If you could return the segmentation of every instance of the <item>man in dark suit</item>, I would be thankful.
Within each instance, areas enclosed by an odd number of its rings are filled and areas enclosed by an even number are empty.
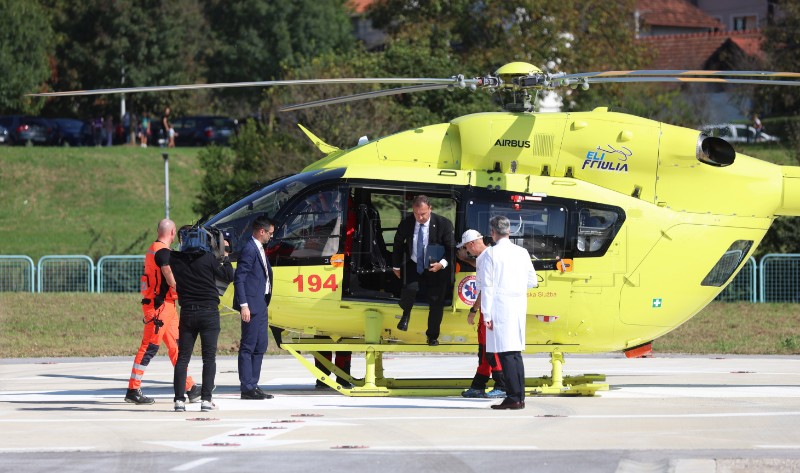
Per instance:
[[[263,356],[266,351],[268,342],[268,319],[267,310],[272,294],[272,270],[265,253],[264,248],[274,233],[274,226],[268,218],[262,216],[255,219],[252,224],[252,238],[245,242],[238,259],[234,280],[234,309],[241,312],[241,338],[238,356],[238,368],[242,399],[271,399],[273,395],[264,393],[258,386]]]
[[[443,312],[445,292],[449,282],[450,271],[447,267],[452,260],[455,242],[453,225],[447,218],[433,213],[429,198],[424,195],[417,195],[412,202],[413,214],[406,217],[399,225],[395,235],[392,258],[393,262],[393,270],[396,276],[403,279],[400,304],[403,311],[401,319],[397,326],[399,330],[406,331],[417,292],[422,284],[425,289],[429,306],[428,327],[426,333],[428,345],[437,346]],[[429,245],[437,245],[444,250],[440,259],[436,261],[430,261],[428,249]]]

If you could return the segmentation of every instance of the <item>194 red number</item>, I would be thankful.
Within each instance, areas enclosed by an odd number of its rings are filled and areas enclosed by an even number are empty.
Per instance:
[[[335,275],[330,275],[323,283],[321,275],[313,274],[307,277],[307,284],[309,292],[318,292],[323,289],[329,289],[333,292],[337,290],[338,286]],[[304,275],[299,275],[291,282],[297,283],[298,292],[304,292]]]

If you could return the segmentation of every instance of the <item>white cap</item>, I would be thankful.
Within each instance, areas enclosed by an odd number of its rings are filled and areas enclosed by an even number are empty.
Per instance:
[[[461,242],[457,246],[457,248],[461,248],[467,243],[483,238],[479,232],[475,230],[469,229],[462,234],[462,238]]]

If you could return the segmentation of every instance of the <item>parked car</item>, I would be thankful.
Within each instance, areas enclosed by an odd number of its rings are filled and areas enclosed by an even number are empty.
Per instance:
[[[59,140],[58,144],[64,146],[82,146],[94,144],[92,130],[89,124],[77,119],[67,118],[56,118],[51,120],[58,126],[59,132]]]
[[[731,143],[753,143],[756,132],[754,127],[744,124],[717,124],[715,125],[707,125],[702,128],[703,132],[710,136],[721,138]],[[780,138],[761,132],[758,137],[757,142],[778,142]]]
[[[0,145],[9,144],[10,142],[10,138],[9,133],[6,127],[0,125]]]
[[[177,146],[202,146],[211,144],[226,145],[231,137],[236,133],[236,122],[231,118],[219,116],[187,116],[175,120],[172,125],[177,134],[175,142]]]
[[[58,127],[54,123],[47,119],[36,117],[31,117],[18,115],[0,116],[0,125],[6,128],[9,132],[9,142],[13,145],[24,145],[29,143],[36,145],[58,145],[59,135]]]

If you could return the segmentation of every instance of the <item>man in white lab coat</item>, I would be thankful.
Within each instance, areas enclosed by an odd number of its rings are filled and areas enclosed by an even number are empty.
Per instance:
[[[481,295],[481,309],[486,327],[486,352],[498,354],[505,374],[507,396],[501,404],[492,405],[492,409],[525,409],[524,397],[525,379],[523,359],[521,353],[525,348],[525,340],[527,305],[527,290],[538,285],[536,274],[528,251],[509,240],[510,220],[504,216],[495,216],[490,221],[491,235],[496,244],[485,251],[478,257],[476,283]]]

